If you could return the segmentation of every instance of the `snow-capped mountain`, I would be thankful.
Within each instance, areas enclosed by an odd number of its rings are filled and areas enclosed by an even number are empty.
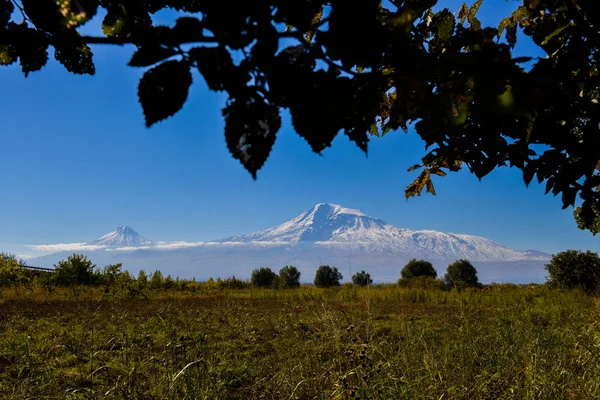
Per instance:
[[[85,245],[93,246],[97,246],[109,248],[118,248],[123,247],[128,248],[150,246],[154,244],[152,241],[142,236],[138,232],[127,226],[120,226],[114,230],[95,240],[85,243]]]
[[[218,242],[234,242],[251,243],[269,242],[273,244],[287,244],[296,245],[304,243],[312,243],[316,245],[334,249],[371,253],[410,254],[416,256],[437,259],[465,258],[474,261],[507,261],[548,259],[546,254],[538,252],[514,250],[488,239],[471,235],[447,233],[431,230],[415,230],[398,228],[380,219],[372,217],[360,211],[333,204],[321,203],[280,225],[266,230],[235,237],[224,239]]]
[[[533,250],[521,251],[504,246],[486,238],[462,234],[447,233],[431,230],[414,230],[396,227],[380,219],[372,217],[360,211],[332,204],[321,203],[280,225],[265,230],[210,242],[152,242],[130,228],[123,226],[92,242],[75,244],[77,251],[86,254],[98,265],[121,263],[132,272],[158,269],[173,276],[202,279],[231,276],[248,277],[253,269],[267,265],[274,270],[286,265],[294,265],[302,272],[302,282],[310,282],[318,266],[322,263],[338,267],[347,279],[351,278],[350,270],[366,269],[376,282],[392,282],[398,279],[402,267],[412,258],[422,258],[432,262],[439,275],[443,275],[449,263],[461,258],[473,261],[482,282],[513,282],[518,283],[543,282],[545,278],[544,265],[551,255]],[[30,260],[31,265],[49,267],[73,253],[65,250],[60,252]],[[58,249],[67,245],[59,244]]]

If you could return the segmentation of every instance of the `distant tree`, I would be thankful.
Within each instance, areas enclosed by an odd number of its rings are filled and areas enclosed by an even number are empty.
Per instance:
[[[475,287],[479,285],[476,268],[467,260],[461,259],[449,265],[446,273],[444,276],[444,282],[451,287]]]
[[[332,267],[325,265],[321,265],[318,269],[315,276],[314,283],[315,286],[324,288],[336,286],[340,286],[340,281],[343,277],[336,267]]]
[[[589,251],[568,250],[553,255],[549,263],[545,267],[549,275],[548,278],[550,284],[562,290],[566,290],[580,288],[588,292],[597,291],[600,287],[600,258],[597,253]]]
[[[251,274],[251,281],[252,285],[259,287],[268,287],[272,285],[276,275],[269,267],[263,267],[258,269],[254,269]]]
[[[163,282],[163,287],[165,290],[169,290],[173,289],[176,285],[176,283],[173,279],[169,273],[164,279]]]
[[[54,274],[53,278],[56,284],[64,286],[85,285],[95,284],[99,281],[100,275],[95,269],[96,266],[85,255],[79,254],[73,254],[66,260],[62,260],[57,264],[54,265]]]
[[[152,274],[149,285],[150,289],[154,289],[155,290],[160,289],[163,287],[164,279],[162,274],[160,270],[157,270]]]
[[[286,266],[281,268],[279,272],[279,283],[281,287],[288,288],[296,288],[300,286],[300,279],[301,273],[296,267],[292,266]]]
[[[143,289],[147,287],[148,285],[148,276],[144,270],[140,270],[138,274],[137,281],[137,283],[140,289]]]
[[[362,271],[355,273],[352,277],[352,281],[355,285],[360,286],[366,286],[370,285],[374,282],[371,278],[370,274],[363,270]]]
[[[105,287],[106,291],[115,291],[116,288],[119,282],[119,278],[123,273],[121,269],[123,264],[119,263],[105,266],[102,271],[100,280]]]
[[[11,253],[0,252],[0,262],[1,260],[8,261],[12,261],[18,265],[21,266],[25,266],[26,262],[15,254]]]
[[[431,263],[425,260],[412,259],[407,263],[401,271],[401,278],[406,279],[421,277],[426,277],[437,278],[437,272]]]

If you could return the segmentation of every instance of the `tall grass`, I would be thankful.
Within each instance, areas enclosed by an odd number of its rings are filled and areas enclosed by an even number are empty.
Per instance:
[[[95,288],[59,289],[49,292],[35,288],[5,289],[0,294],[0,399],[44,398],[127,399],[570,399],[597,399],[600,393],[600,301],[579,292],[560,293],[541,286],[498,285],[479,290],[445,291],[429,288],[403,288],[393,284],[362,288],[349,286],[328,290],[306,287],[295,290],[202,288],[191,292],[152,292],[146,297],[132,298],[105,293]]]

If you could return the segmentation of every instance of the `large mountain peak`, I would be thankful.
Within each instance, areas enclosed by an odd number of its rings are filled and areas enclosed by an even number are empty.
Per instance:
[[[382,220],[371,217],[359,210],[347,208],[339,205],[328,203],[319,203],[301,214],[275,227],[262,231],[227,239],[229,241],[253,242],[257,241],[266,242],[288,242],[292,243],[305,242],[328,242],[351,234],[386,230],[389,225]]]
[[[329,203],[320,203],[278,226],[261,231],[222,240],[219,242],[231,242],[254,243],[262,245],[271,244],[293,244],[308,243],[333,249],[355,252],[391,254],[408,254],[429,259],[452,259],[463,258],[481,261],[543,259],[547,257],[544,253],[528,252],[508,248],[485,238],[475,236],[447,233],[430,230],[414,230],[396,227],[380,219],[372,217],[361,211]]]
[[[123,225],[118,227],[114,230],[93,241],[86,243],[86,245],[93,245],[111,248],[112,247],[136,247],[149,246],[153,244],[153,242],[139,234],[138,232],[127,226]]]

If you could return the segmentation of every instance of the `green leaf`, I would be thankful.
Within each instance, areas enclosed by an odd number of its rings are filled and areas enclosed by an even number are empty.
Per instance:
[[[437,27],[437,34],[439,38],[445,41],[450,39],[453,33],[455,25],[455,19],[453,14],[446,9],[444,9],[435,15],[435,19]]]
[[[546,45],[551,39],[558,35],[566,29],[570,27],[571,25],[572,24],[568,24],[564,26],[557,29],[547,36],[546,37],[541,43],[542,46]]]
[[[35,30],[31,30],[34,32],[29,32],[29,39],[24,46],[18,46],[16,49],[21,67],[22,71],[26,77],[32,72],[42,69],[46,64],[48,60],[48,54],[47,50],[48,46],[47,42],[43,41],[43,35]]]
[[[276,135],[281,126],[281,120],[278,107],[267,103],[263,98],[254,93],[231,100],[223,112],[225,119],[225,134],[227,145],[233,157],[239,160],[246,169],[256,180],[256,173],[264,164],[276,139]]]
[[[138,90],[138,96],[144,112],[146,126],[149,127],[155,123],[171,116],[180,110],[187,99],[189,88],[192,82],[192,78],[188,62],[171,60],[163,63],[151,69],[144,74],[139,83]]]
[[[17,60],[17,55],[12,46],[4,45],[0,45],[0,65],[4,66],[9,65],[13,63]]]
[[[108,12],[103,20],[102,25],[102,31],[106,36],[113,37],[125,37],[129,35],[129,33],[126,28],[126,24],[125,20],[116,13]]]
[[[467,4],[465,3],[463,3],[460,8],[458,14],[459,23],[462,25],[464,25],[464,23],[467,17],[469,12],[469,8]]]
[[[72,42],[68,42],[55,45],[55,59],[61,63],[65,68],[66,70],[75,74],[82,74],[95,75],[95,67],[93,61],[93,55],[91,49],[87,44],[76,41]]]
[[[477,13],[483,1],[484,0],[477,0],[471,7],[469,10],[468,15],[468,21],[472,30],[481,30],[481,24],[479,20],[476,16]]]
[[[160,45],[156,44],[152,44],[139,47],[132,57],[128,64],[129,66],[138,67],[145,67],[153,65],[177,54],[177,50],[170,48],[164,47]]]
[[[97,11],[99,4],[99,0],[54,0],[59,6],[60,13],[64,18],[63,22],[65,28],[70,29],[82,26],[94,17]]]

